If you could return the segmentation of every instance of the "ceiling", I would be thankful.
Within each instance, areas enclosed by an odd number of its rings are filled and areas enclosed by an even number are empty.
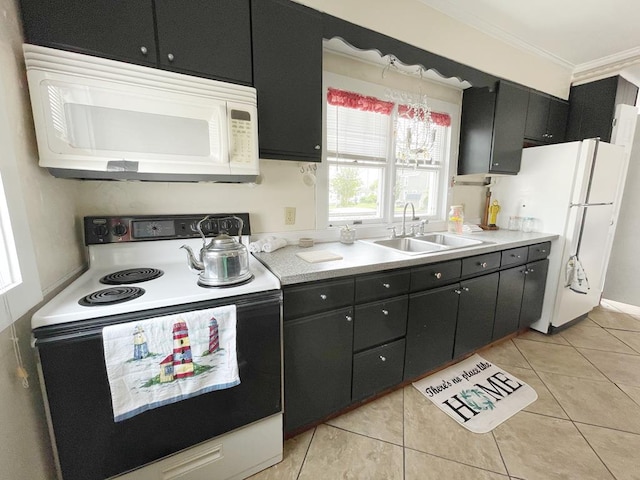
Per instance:
[[[490,35],[525,50],[531,51],[568,67],[577,75],[583,72],[606,69],[613,65],[618,66],[616,73],[628,73],[640,80],[640,0],[537,0],[532,3],[510,0],[418,0],[443,13]]]

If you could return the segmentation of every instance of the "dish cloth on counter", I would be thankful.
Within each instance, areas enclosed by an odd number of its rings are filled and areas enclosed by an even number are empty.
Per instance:
[[[283,238],[277,238],[268,241],[263,245],[262,250],[263,252],[270,253],[287,245],[287,241]]]
[[[255,253],[262,252],[264,246],[267,242],[275,240],[275,237],[271,236],[261,239],[260,239],[254,242],[249,243],[248,248],[249,252]]]
[[[236,305],[217,307],[104,327],[102,332],[106,368],[111,392],[114,420],[119,422],[151,409],[176,402],[208,392],[234,387],[240,383],[236,349]]]

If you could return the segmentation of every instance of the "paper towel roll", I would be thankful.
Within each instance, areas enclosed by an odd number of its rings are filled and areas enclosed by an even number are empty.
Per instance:
[[[270,253],[272,252],[287,245],[287,241],[283,238],[277,238],[268,241],[263,245],[262,250],[264,252]]]

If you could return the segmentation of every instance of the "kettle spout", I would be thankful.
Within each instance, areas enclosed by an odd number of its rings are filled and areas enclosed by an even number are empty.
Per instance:
[[[190,269],[195,272],[199,273],[204,271],[204,264],[196,258],[193,251],[188,245],[183,245],[179,248],[186,250],[188,259],[188,264]]]

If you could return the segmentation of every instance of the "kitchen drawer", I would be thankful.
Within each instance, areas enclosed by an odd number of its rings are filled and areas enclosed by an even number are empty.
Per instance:
[[[334,280],[326,282],[319,282],[302,286],[291,287],[283,289],[283,304],[284,318],[287,319],[299,317],[352,305],[354,296],[354,282],[353,278],[339,280]]]
[[[462,259],[462,277],[482,273],[486,271],[490,271],[499,267],[501,260],[501,252],[496,252]]]
[[[434,288],[454,282],[460,277],[462,260],[454,260],[411,269],[411,291],[414,292]]]
[[[545,242],[533,245],[528,247],[528,257],[527,261],[530,262],[546,258],[550,253],[551,246],[551,242]]]
[[[358,277],[356,278],[355,289],[355,303],[363,303],[396,296],[408,293],[410,278],[410,273],[407,268],[406,270],[402,270]]]
[[[366,348],[384,343],[404,336],[406,332],[408,305],[408,295],[403,296],[379,302],[355,306],[354,335],[354,351],[358,351]]]
[[[377,393],[402,382],[405,346],[405,340],[401,339],[394,342],[353,355],[353,374],[352,401],[357,401],[373,395]]]
[[[529,247],[526,246],[502,251],[501,254],[501,267],[510,266],[514,266],[526,263],[528,256],[528,251]]]

